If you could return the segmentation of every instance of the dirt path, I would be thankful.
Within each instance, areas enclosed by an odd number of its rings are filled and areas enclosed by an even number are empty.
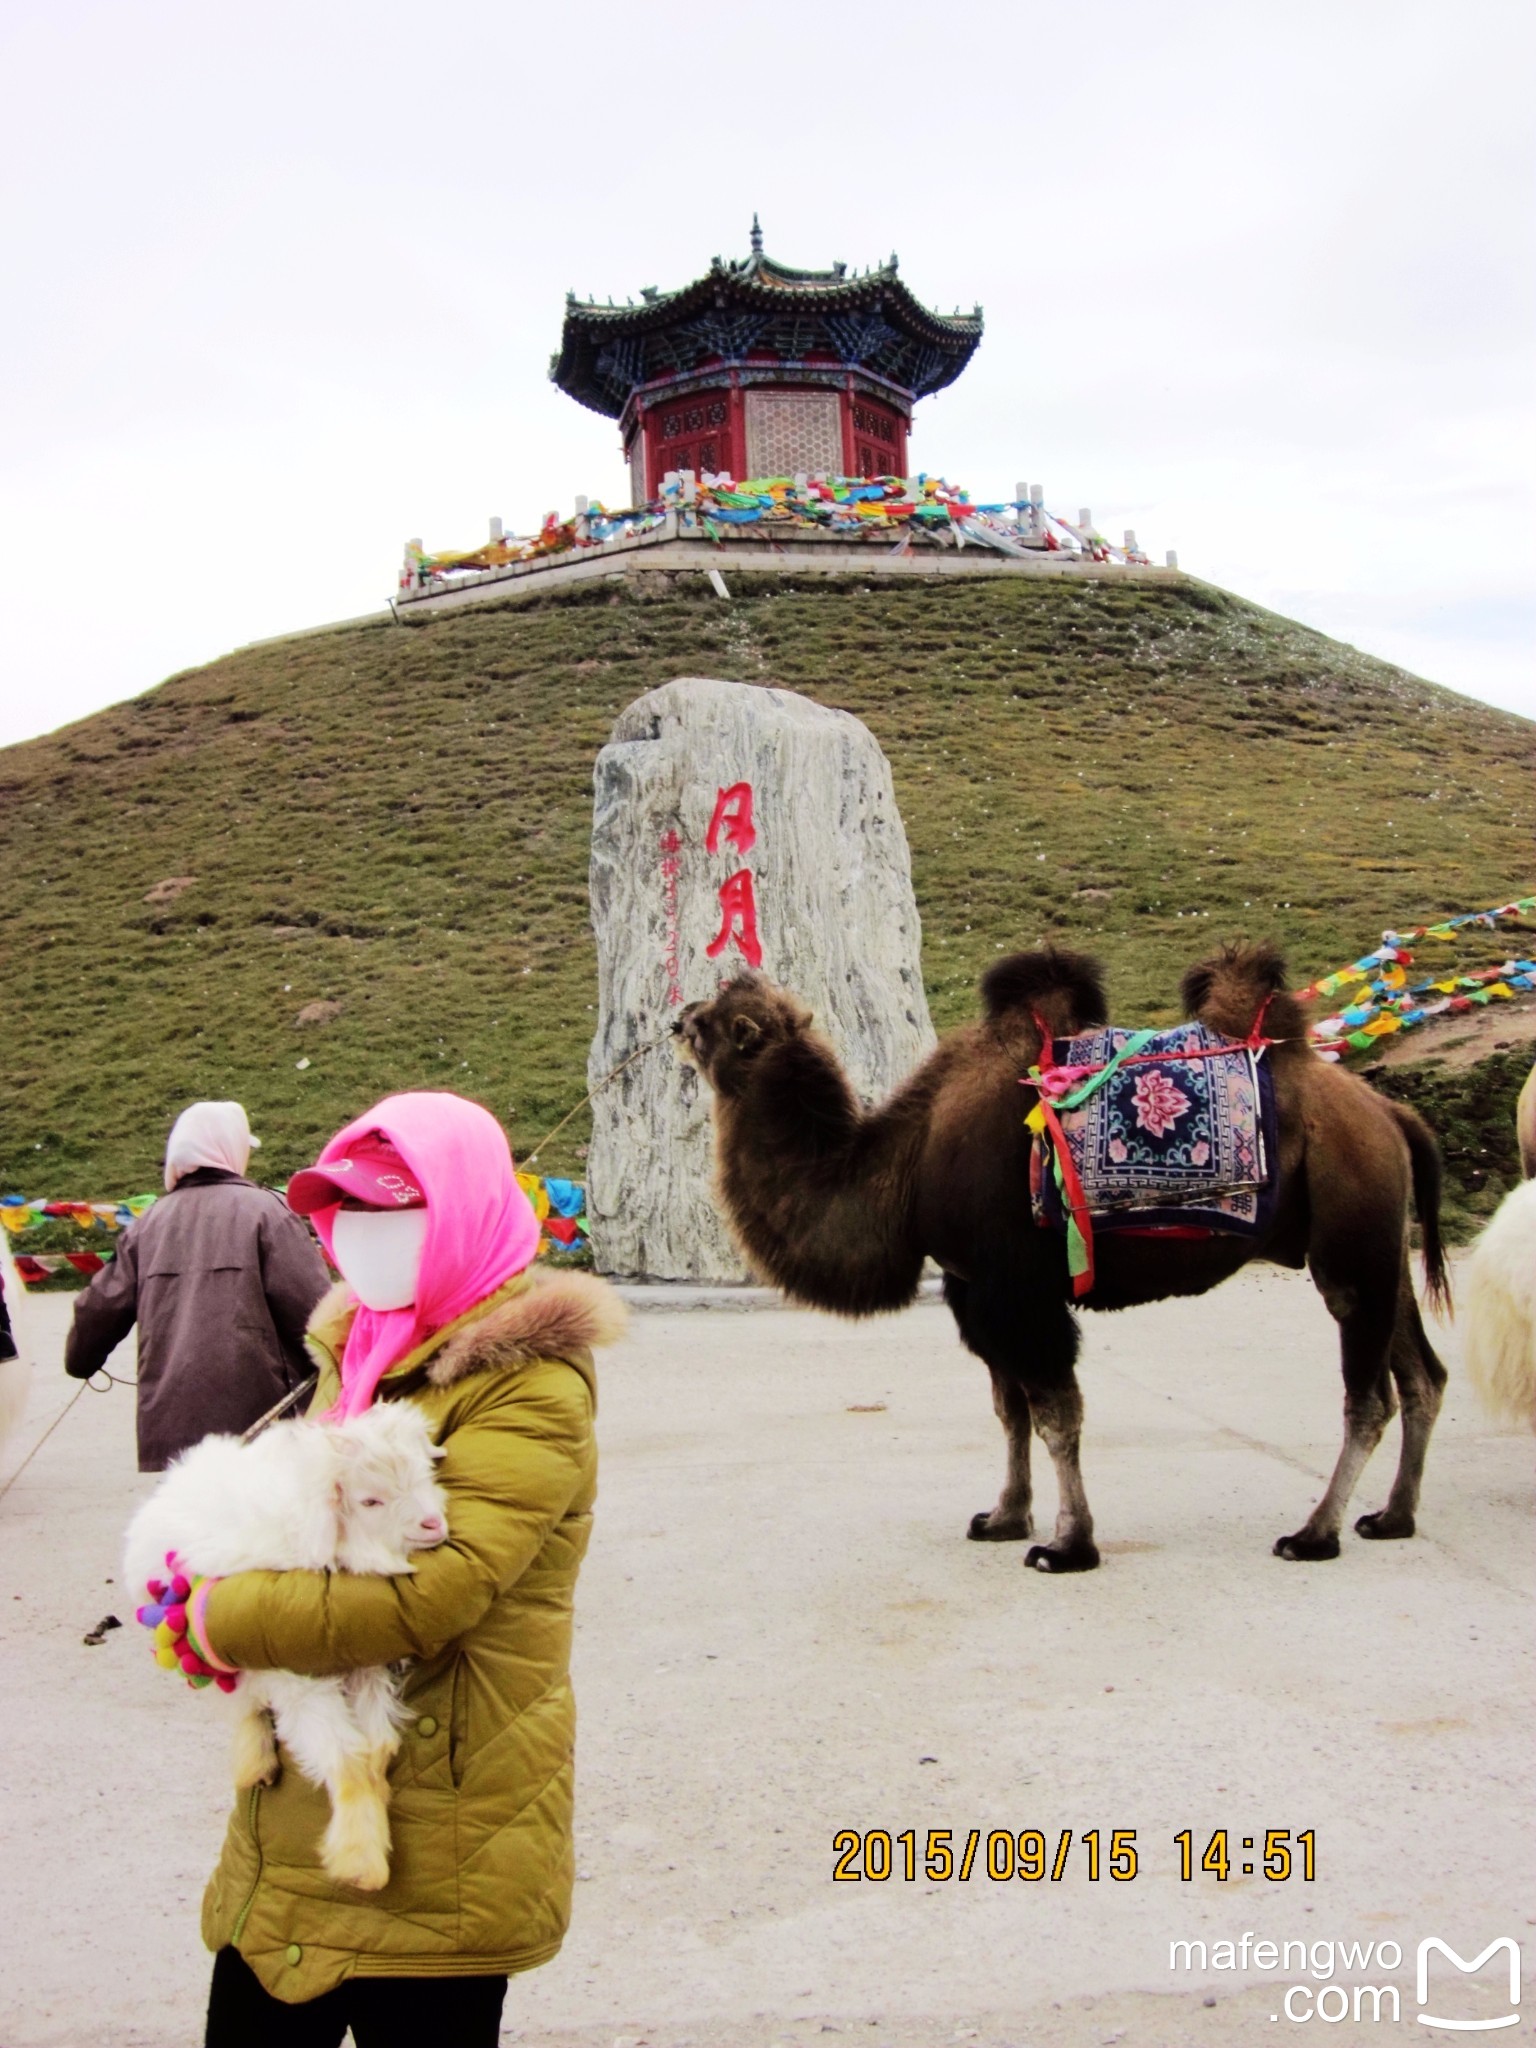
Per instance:
[[[1457,1017],[1434,1021],[1388,1041],[1385,1050],[1373,1056],[1371,1064],[1396,1065],[1431,1059],[1451,1068],[1469,1068],[1494,1053],[1536,1040],[1536,1001],[1517,999],[1490,1004]]]
[[[1349,1537],[1337,1563],[1296,1567],[1268,1555],[1273,1536],[1299,1525],[1337,1448],[1340,1403],[1331,1324],[1304,1280],[1254,1272],[1210,1298],[1088,1324],[1085,1470],[1107,1559],[1100,1573],[1058,1582],[1022,1571],[1018,1548],[965,1543],[966,1520],[994,1495],[1002,1461],[983,1374],[934,1305],[861,1327],[785,1312],[644,1314],[603,1374],[603,1497],[579,1599],[579,1869],[574,1926],[561,1958],[511,1986],[505,2040],[549,2048],[820,2048],[839,2035],[874,2048],[1274,2045],[1287,1985],[1314,2001],[1326,1977],[1218,1962],[1220,1941],[1395,1942],[1403,1959],[1336,1974],[1396,1989],[1403,2026],[1328,2020],[1331,2043],[1423,2038],[1413,2018],[1415,1944],[1436,1934],[1469,1957],[1506,1932],[1536,1953],[1530,1440],[1491,1433],[1455,1378],[1430,1460],[1420,1540],[1374,1547]],[[132,1471],[130,1396],[83,1398],[0,1508],[0,1701],[9,1740],[0,1918],[0,2041],[8,2048],[169,2048],[198,2041],[205,1970],[195,1913],[229,1799],[215,1707],[155,1673],[132,1626],[87,1649],[81,1634],[125,1596],[111,1583],[120,1528],[144,1484]],[[21,1300],[19,1321],[36,1364],[30,1417],[0,1479],[70,1395],[57,1366],[68,1302]],[[1073,1837],[1058,1881],[988,1877],[987,1834],[1033,1829]],[[1316,1879],[1272,1883],[1241,1871],[1269,1829],[1315,1834]],[[900,1837],[980,1834],[971,1876],[904,1878]],[[891,1833],[894,1876],[835,1882],[834,1835]],[[1198,1856],[1225,1829],[1230,1870],[1181,1881],[1176,1835],[1188,1828]],[[1463,2017],[1498,2014],[1498,1985],[1451,1975],[1443,1995]],[[1112,1829],[1136,1830],[1137,1876],[1119,1884],[1106,1874]],[[1365,1474],[1361,1506],[1382,1501],[1396,1432]],[[1177,1941],[1205,1943],[1205,1962],[1169,1965]],[[1102,1863],[1092,1879],[1084,1833],[1096,1828]]]

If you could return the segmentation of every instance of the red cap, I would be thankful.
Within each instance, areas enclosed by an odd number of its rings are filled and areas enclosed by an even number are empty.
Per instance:
[[[373,1132],[356,1139],[346,1155],[299,1172],[288,1184],[287,1205],[297,1214],[306,1215],[345,1199],[386,1209],[424,1207],[427,1201],[405,1161],[382,1132]]]

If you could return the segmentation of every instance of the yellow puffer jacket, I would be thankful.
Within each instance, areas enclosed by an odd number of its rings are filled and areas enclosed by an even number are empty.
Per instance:
[[[449,1498],[447,1542],[420,1556],[415,1573],[392,1578],[301,1572],[239,1574],[213,1587],[204,1617],[215,1654],[236,1665],[321,1675],[413,1658],[403,1695],[411,1715],[391,1774],[393,1855],[387,1888],[368,1894],[332,1883],[320,1865],[328,1799],[283,1754],[276,1784],[241,1795],[203,1905],[202,1936],[212,1950],[233,1943],[270,1993],[289,2003],[313,1999],[349,1976],[511,1974],[555,1955],[568,1925],[573,1877],[572,1823],[575,1710],[569,1675],[573,1590],[589,1534],[596,1479],[595,1384],[590,1348],[622,1333],[624,1306],[605,1283],[575,1272],[519,1276],[402,1361],[382,1380],[377,1399],[411,1399],[426,1412],[445,1454],[437,1472]],[[344,1288],[336,1288],[316,1308],[308,1339],[321,1371],[312,1412],[331,1405],[352,1310]]]

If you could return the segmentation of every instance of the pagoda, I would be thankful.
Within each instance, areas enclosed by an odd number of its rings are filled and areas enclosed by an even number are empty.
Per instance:
[[[898,275],[897,259],[852,275],[841,261],[823,272],[792,269],[764,255],[761,229],[754,215],[750,256],[738,262],[714,258],[704,276],[674,292],[645,288],[637,305],[567,300],[560,352],[551,360],[551,379],[578,402],[619,423],[636,507],[657,501],[668,473],[754,478],[796,476],[906,476],[907,436],[915,400],[947,387],[963,372],[982,336],[982,310],[943,316],[921,305]]]

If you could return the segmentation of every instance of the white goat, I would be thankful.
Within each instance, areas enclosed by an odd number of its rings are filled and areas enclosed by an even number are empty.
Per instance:
[[[1536,1428],[1536,1180],[1526,1180],[1509,1192],[1478,1238],[1457,1279],[1467,1372],[1485,1409],[1503,1421]]]
[[[386,1403],[342,1424],[295,1421],[276,1424],[248,1445],[231,1436],[209,1436],[177,1459],[129,1525],[123,1583],[141,1597],[149,1579],[166,1577],[168,1552],[188,1576],[223,1576],[246,1570],[320,1570],[392,1575],[414,1571],[409,1553],[446,1539],[446,1497],[434,1478],[435,1449],[422,1411],[408,1403]],[[271,1782],[279,1768],[274,1730],[304,1775],[330,1794],[331,1817],[320,1847],[324,1869],[334,1880],[365,1890],[382,1889],[389,1875],[388,1767],[400,1744],[399,1676],[390,1667],[370,1667],[335,1677],[306,1677],[279,1670],[241,1671],[236,1691],[235,1778],[242,1787]]]

